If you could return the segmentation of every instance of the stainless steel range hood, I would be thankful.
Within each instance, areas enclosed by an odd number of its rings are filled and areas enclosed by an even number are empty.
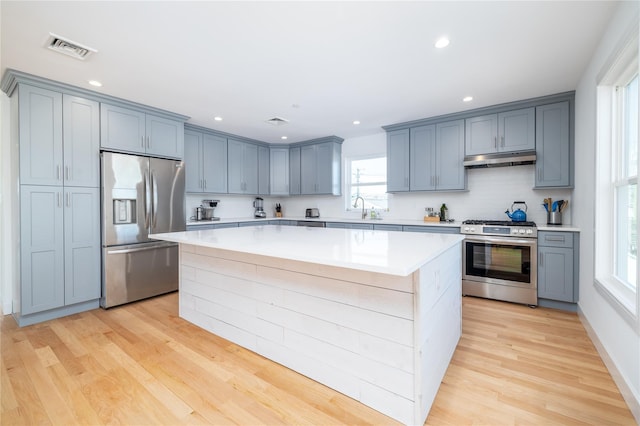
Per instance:
[[[466,156],[465,157],[463,162],[464,168],[479,168],[498,167],[513,166],[531,164],[535,164],[536,160],[536,153],[533,149],[528,151],[501,153]]]

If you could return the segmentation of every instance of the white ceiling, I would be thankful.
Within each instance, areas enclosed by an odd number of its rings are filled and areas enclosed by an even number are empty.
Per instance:
[[[88,89],[88,79],[100,80],[104,87],[92,90],[189,116],[191,123],[263,141],[279,143],[283,134],[292,142],[332,135],[348,138],[379,132],[380,126],[560,92],[574,89],[617,4],[611,1],[474,2],[151,2],[29,2],[0,1],[1,27],[1,72],[10,68]],[[99,50],[83,62],[44,48],[50,32]],[[434,49],[434,41],[441,35],[448,35],[452,43],[444,50]],[[291,120],[286,126],[274,127],[264,121],[276,116]],[[460,101],[467,94],[475,98],[470,104]],[[214,121],[213,116],[224,117],[221,122]]]

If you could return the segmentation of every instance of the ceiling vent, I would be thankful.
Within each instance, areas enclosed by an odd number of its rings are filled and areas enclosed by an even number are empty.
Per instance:
[[[279,117],[276,117],[266,120],[266,122],[274,126],[279,126],[287,124],[289,121],[283,118]]]
[[[46,47],[52,50],[75,58],[80,60],[84,60],[93,53],[97,53],[97,50],[59,36],[51,32]]]

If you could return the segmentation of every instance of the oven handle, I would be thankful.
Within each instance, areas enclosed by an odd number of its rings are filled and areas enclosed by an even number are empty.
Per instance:
[[[513,238],[493,237],[485,236],[479,237],[475,236],[470,238],[466,236],[465,241],[483,243],[497,243],[501,244],[522,245],[533,247],[537,246],[537,239],[525,239]]]

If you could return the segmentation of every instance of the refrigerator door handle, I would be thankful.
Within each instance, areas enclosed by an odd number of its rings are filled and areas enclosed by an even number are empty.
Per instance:
[[[144,177],[144,192],[145,218],[145,228],[148,229],[150,224],[151,202],[151,196],[149,183],[146,174]]]
[[[153,193],[152,195],[153,199],[152,218],[152,227],[156,228],[157,220],[158,198],[158,189],[157,178],[156,178],[154,173],[151,173],[151,181]]]

